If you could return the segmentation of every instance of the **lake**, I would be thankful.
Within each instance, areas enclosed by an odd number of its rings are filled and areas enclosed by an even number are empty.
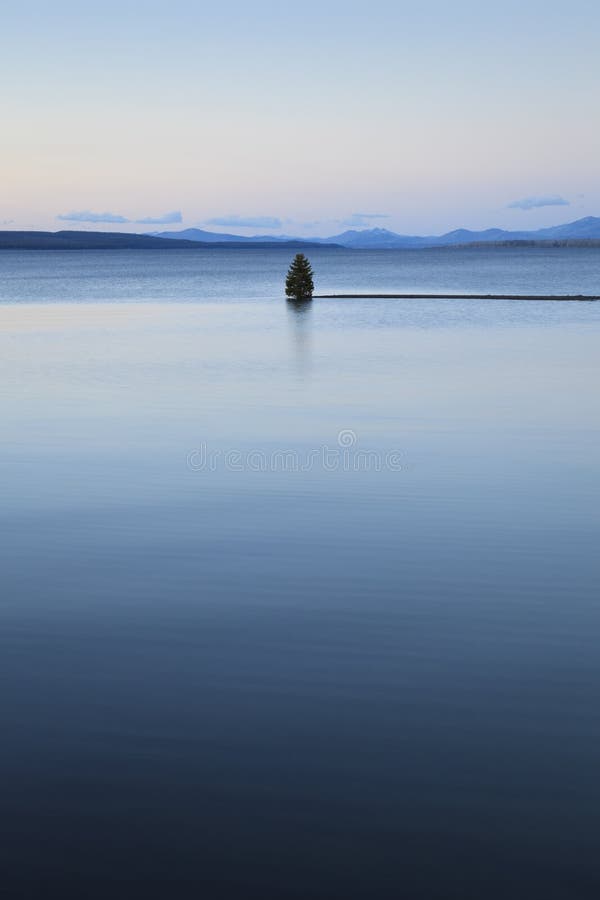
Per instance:
[[[599,378],[600,304],[465,300],[316,300],[304,307],[285,303],[282,287],[290,251],[3,252],[0,256],[0,412],[2,424],[2,587],[0,605],[1,772],[4,831],[0,854],[6,897],[80,897],[441,898],[596,898],[600,889],[599,853],[600,635],[600,425]],[[347,251],[324,248],[310,253],[318,291],[597,293],[600,286],[600,250],[523,250]]]

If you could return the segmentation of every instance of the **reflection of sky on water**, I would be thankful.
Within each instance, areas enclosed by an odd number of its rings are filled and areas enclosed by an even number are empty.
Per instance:
[[[16,861],[34,856],[48,872],[60,858],[59,882],[89,872],[105,887],[122,857],[121,834],[136,835],[140,845],[126,841],[129,872],[160,885],[166,870],[199,885],[234,870],[255,895],[285,896],[288,877],[272,869],[273,853],[293,866],[304,847],[327,897],[374,893],[381,898],[401,864],[403,885],[427,874],[427,896],[443,896],[448,883],[462,883],[474,854],[485,877],[498,876],[497,848],[523,861],[518,883],[552,886],[529,859],[560,860],[561,871],[591,884],[598,863],[590,843],[564,840],[564,822],[576,822],[581,833],[597,834],[597,789],[598,603],[598,319],[596,311],[539,305],[322,303],[299,310],[283,301],[251,302],[0,305],[0,412],[3,428],[0,659],[3,693],[3,809],[13,825],[4,845]],[[399,451],[401,469],[254,471],[248,467],[195,471],[188,464],[189,453],[204,443],[210,452],[271,455],[290,448],[302,458],[322,446],[339,449],[339,432],[353,432],[356,450]],[[301,894],[311,896],[312,879],[298,872]],[[20,877],[34,880],[37,872],[24,864]]]

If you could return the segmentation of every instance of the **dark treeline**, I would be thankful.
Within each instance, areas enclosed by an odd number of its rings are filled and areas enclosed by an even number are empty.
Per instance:
[[[49,232],[35,231],[0,231],[0,249],[65,250],[128,249],[155,249],[162,250],[185,249],[191,250],[228,248],[249,249],[292,249],[321,246],[300,241],[269,241],[253,243],[219,242],[201,242],[189,240],[165,239],[148,235],[102,232],[70,231]]]
[[[569,238],[565,239],[515,239],[496,241],[475,241],[452,245],[446,249],[457,249],[476,248],[474,249],[507,248],[543,248],[566,247],[595,248],[600,248],[600,239],[590,238]]]

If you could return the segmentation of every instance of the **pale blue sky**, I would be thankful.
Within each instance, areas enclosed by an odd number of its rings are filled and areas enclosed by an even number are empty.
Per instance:
[[[531,228],[600,213],[600,126],[598,122],[600,5],[590,0],[502,2],[326,2],[230,2],[219,7],[186,0],[163,2],[34,0],[2,11],[0,71],[2,113],[0,227],[147,230],[155,226],[139,220],[164,218],[174,228],[206,224],[213,230],[332,234],[353,224],[388,227],[406,233],[437,233],[457,226]]]

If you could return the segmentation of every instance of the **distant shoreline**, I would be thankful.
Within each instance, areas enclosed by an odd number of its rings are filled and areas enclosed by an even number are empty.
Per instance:
[[[239,242],[204,242],[189,240],[166,239],[149,235],[131,234],[119,232],[96,232],[64,231],[54,232],[20,231],[0,231],[0,250],[150,250],[171,251],[177,249],[193,250],[212,249],[258,249],[311,250],[322,248],[320,244],[298,240],[282,241],[269,241],[253,243]],[[338,245],[328,245],[338,249]]]
[[[113,232],[62,231],[56,232],[32,231],[0,231],[0,250],[153,250],[168,251],[176,249],[197,250],[229,249],[236,250],[289,250],[315,251],[324,249],[361,251],[398,252],[422,250],[507,249],[531,248],[538,249],[561,248],[600,248],[600,239],[595,238],[533,239],[514,239],[494,241],[477,240],[460,243],[436,244],[416,246],[363,247],[300,239],[240,241],[229,240],[219,241],[206,241],[160,237],[148,235]]]
[[[551,248],[570,247],[593,248],[600,248],[600,239],[570,238],[565,239],[547,239],[543,240],[531,239],[514,239],[498,241],[476,241],[458,244],[448,245],[444,245],[444,249],[464,249],[468,248],[475,249],[498,248]]]

